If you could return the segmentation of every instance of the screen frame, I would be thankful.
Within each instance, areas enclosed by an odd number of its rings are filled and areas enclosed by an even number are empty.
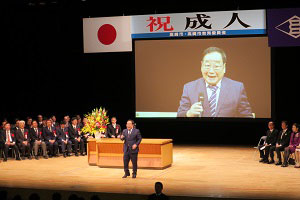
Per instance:
[[[136,78],[135,47],[135,41],[143,41],[148,40],[146,41],[157,40],[181,40],[183,39],[188,40],[211,39],[234,38],[243,38],[260,37],[264,37],[268,38],[268,34],[260,34],[258,35],[254,34],[251,35],[236,35],[224,36],[225,35],[218,36],[196,36],[186,37],[164,38],[132,38],[132,58],[133,62],[134,80],[134,118],[140,120],[149,121],[153,120],[158,121],[156,120],[163,121],[174,121],[172,120],[179,121],[196,121],[209,122],[213,121],[224,122],[226,121],[231,122],[240,122],[259,121],[264,122],[267,120],[273,120],[276,118],[275,111],[275,68],[273,62],[275,58],[273,48],[269,46],[270,50],[270,74],[271,78],[270,82],[271,94],[271,118],[252,118],[230,117],[175,117],[155,117],[151,118],[141,117],[136,117]]]

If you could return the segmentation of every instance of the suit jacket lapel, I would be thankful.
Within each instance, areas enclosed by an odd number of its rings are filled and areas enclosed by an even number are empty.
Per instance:
[[[225,79],[226,78],[223,78],[221,84],[220,92],[219,95],[218,102],[216,110],[216,116],[218,116],[218,112],[219,113],[226,98],[228,94],[227,90],[228,91],[229,91],[228,89],[228,85]]]

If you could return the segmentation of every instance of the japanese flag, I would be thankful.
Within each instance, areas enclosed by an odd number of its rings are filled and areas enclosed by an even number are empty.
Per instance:
[[[91,18],[83,18],[83,29],[84,49],[84,53],[105,52],[129,51],[132,51],[131,30],[131,16],[122,16],[118,17],[113,17]]]

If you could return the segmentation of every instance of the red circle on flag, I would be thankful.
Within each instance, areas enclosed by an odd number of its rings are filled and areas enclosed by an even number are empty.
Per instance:
[[[105,24],[101,26],[98,31],[98,39],[101,43],[105,45],[109,45],[113,43],[115,41],[117,33],[115,28],[110,24]]]

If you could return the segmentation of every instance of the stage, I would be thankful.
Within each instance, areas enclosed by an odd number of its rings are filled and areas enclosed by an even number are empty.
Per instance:
[[[153,193],[154,189],[154,182],[161,181],[164,185],[164,193],[170,196],[205,197],[224,198],[267,199],[300,199],[300,169],[295,169],[293,165],[285,168],[279,166],[264,164],[258,162],[258,151],[256,154],[254,148],[250,147],[216,146],[202,146],[174,145],[173,154],[173,165],[167,169],[159,170],[142,169],[138,170],[137,179],[128,178],[122,179],[124,173],[122,169],[110,168],[100,168],[96,166],[89,166],[87,160],[87,156],[63,158],[63,157],[48,159],[18,161],[12,160],[0,163],[0,187],[17,188],[27,188],[47,190],[59,190],[89,192],[131,194],[147,195]],[[100,199],[107,199],[103,197]]]

